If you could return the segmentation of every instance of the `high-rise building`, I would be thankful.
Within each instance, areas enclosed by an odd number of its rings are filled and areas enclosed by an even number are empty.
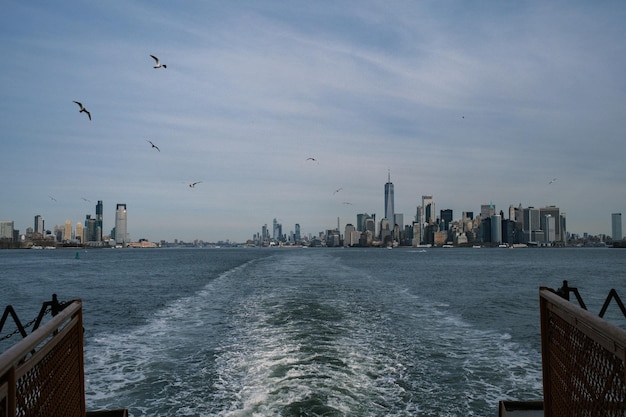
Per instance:
[[[103,220],[103,202],[99,199],[96,206],[96,239],[94,240],[100,241],[102,240]]]
[[[547,216],[551,216],[554,220],[554,235],[550,235],[546,234],[546,239],[552,239],[548,242],[559,241],[557,242],[565,241],[565,237],[561,230],[560,217],[560,211],[558,207],[554,206],[548,206],[539,209],[540,215],[540,219],[544,219],[546,215]],[[541,229],[545,232],[549,231],[542,226]],[[549,225],[546,222],[545,225]]]
[[[123,244],[130,243],[127,230],[127,211],[126,204],[120,204],[118,203],[116,207],[115,222],[115,238],[116,244]]]
[[[496,214],[495,207],[496,206],[492,203],[491,203],[487,205],[481,205],[481,219],[486,219]]]
[[[42,216],[37,214],[34,218],[34,233],[36,234],[38,233],[42,235],[44,234],[44,220]]]
[[[296,241],[300,241],[301,239],[301,231],[300,224],[295,224],[295,228],[294,239]]]
[[[83,240],[83,226],[81,222],[77,222],[75,226],[75,239],[81,242],[82,244]]]
[[[92,242],[97,240],[97,232],[96,219],[92,218],[91,219],[91,215],[87,214],[85,219],[84,238],[84,242]]]
[[[611,221],[612,227],[612,239],[615,240],[622,240],[624,237],[622,233],[622,224],[621,213],[612,213],[611,217],[612,219],[612,223]]]
[[[72,238],[72,228],[71,221],[66,219],[63,232],[63,240],[66,241],[70,241]]]
[[[388,181],[385,185],[384,190],[384,196],[385,200],[384,205],[385,210],[384,215],[386,219],[390,222],[394,222],[394,186],[390,179],[390,171],[388,171]]]
[[[432,195],[422,195],[422,214],[423,218],[421,220],[422,223],[431,224],[435,222],[436,218],[435,208],[435,204]]]
[[[444,230],[449,230],[449,225],[452,223],[453,219],[453,210],[451,209],[440,210],[440,218],[443,225]]]
[[[499,214],[495,214],[490,217],[490,222],[491,242],[494,243],[498,243],[498,244],[502,243],[502,216]]]

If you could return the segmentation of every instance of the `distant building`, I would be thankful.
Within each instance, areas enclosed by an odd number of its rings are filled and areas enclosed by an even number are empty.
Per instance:
[[[491,242],[499,244],[503,242],[502,237],[502,216],[499,214],[494,214],[489,218],[490,222]]]
[[[358,231],[356,229],[353,225],[348,223],[345,227],[344,236],[344,246],[357,246],[359,243],[359,241],[361,233]]]
[[[72,240],[72,225],[70,220],[66,220],[65,223],[63,231],[63,239],[64,241],[68,241]]]
[[[428,224],[432,224],[436,221],[435,208],[435,204],[432,195],[422,195],[422,211],[423,219],[421,219],[422,223]]]
[[[624,237],[622,233],[622,222],[621,213],[612,213],[611,217],[611,221],[612,239],[615,240],[622,240]]]
[[[130,241],[127,230],[127,211],[126,204],[117,204],[116,208],[115,221],[115,238],[116,244],[120,244],[124,245],[131,242]]]
[[[453,210],[450,209],[440,210],[440,217],[441,221],[443,224],[443,229],[445,230],[449,230],[449,227],[453,220]]]
[[[42,216],[37,214],[34,218],[34,233],[43,236],[45,230],[44,227],[44,220]]]
[[[14,222],[12,221],[0,221],[0,240],[11,241],[11,243],[14,239]]]
[[[103,219],[103,202],[99,199],[96,206],[96,235],[94,240],[98,241],[102,241]]]
[[[390,179],[390,172],[388,172],[388,181],[385,185],[384,190],[384,199],[385,197],[384,206],[385,210],[384,212],[384,216],[389,222],[394,222],[394,213],[395,215],[394,206],[394,186]],[[393,225],[390,226],[393,228]]]

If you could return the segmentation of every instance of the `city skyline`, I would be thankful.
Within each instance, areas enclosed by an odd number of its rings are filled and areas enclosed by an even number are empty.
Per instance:
[[[83,243],[90,241],[100,241],[112,239],[118,244],[125,245],[133,241],[128,232],[126,203],[116,203],[113,225],[108,234],[103,227],[105,217],[102,200],[98,200],[95,209],[96,215],[94,219],[88,212],[85,216],[85,224],[77,220],[72,227],[72,220],[67,219],[63,224],[45,225],[45,218],[39,214],[34,216],[34,225],[21,229],[14,224],[14,229],[24,236],[30,232],[38,233],[62,231],[62,240],[77,240]],[[270,240],[277,241],[290,236],[311,238],[320,236],[329,230],[336,230],[341,235],[348,226],[352,226],[355,231],[369,230],[364,221],[369,217],[373,223],[373,228],[368,228],[379,238],[381,234],[381,222],[388,222],[386,216],[377,218],[375,212],[368,213],[354,213],[354,219],[342,221],[338,216],[336,227],[329,226],[323,229],[301,233],[300,223],[294,223],[294,230],[283,229],[283,223],[276,218],[272,219],[272,233],[270,233],[266,222],[259,230],[252,231],[249,237],[241,239],[210,239],[200,236],[190,239],[152,239],[152,241],[226,241],[242,243],[247,241]],[[549,241],[566,241],[567,237],[561,229],[561,218],[568,214],[556,205],[537,207],[530,205],[509,205],[506,209],[497,207],[492,203],[481,205],[478,216],[483,220],[492,217],[500,220],[510,220],[523,217],[523,222],[531,225],[530,230],[538,230],[547,231]],[[421,206],[416,207],[415,216],[408,216],[411,220],[398,224],[397,219],[404,219],[404,213],[392,213],[400,232],[404,233],[404,228],[421,224],[420,232],[414,232],[421,237],[424,225],[444,223],[446,229],[452,223],[463,224],[466,214],[475,219],[474,210],[463,210],[460,217],[451,209],[442,209],[437,213],[435,209],[435,198],[431,195],[422,195]],[[621,235],[621,213],[611,213],[611,234],[578,233],[565,230],[566,234],[597,236],[604,236],[617,240],[614,236]],[[384,207],[393,206],[393,185],[388,172],[388,178],[384,188]],[[542,223],[546,220],[539,216],[540,211],[552,217],[551,226]],[[389,224],[389,233],[393,233],[393,225]],[[135,241],[147,239],[144,237],[139,237]],[[83,237],[83,226],[87,234]],[[533,215],[533,219],[525,217]]]
[[[3,55],[0,128],[3,174],[0,178],[0,221],[13,221],[20,231],[32,225],[34,215],[42,214],[48,224],[82,221],[99,200],[104,202],[104,233],[111,231],[115,204],[122,201],[129,209],[128,232],[134,240],[245,240],[275,217],[290,229],[299,222],[303,234],[314,233],[354,221],[357,213],[385,214],[380,188],[391,170],[394,190],[394,210],[410,222],[423,195],[433,195],[438,209],[479,212],[480,205],[492,203],[505,210],[509,205],[558,206],[567,212],[569,232],[611,235],[611,213],[626,213],[625,183],[626,45],[618,40],[626,36],[626,3],[572,1],[505,3],[497,1],[391,3],[373,1],[306,4],[265,1],[240,3],[198,2],[181,5],[149,1],[92,3],[70,1],[57,4],[8,0],[0,8],[0,51]],[[155,68],[154,55],[168,67]],[[80,113],[80,102],[89,113]]]

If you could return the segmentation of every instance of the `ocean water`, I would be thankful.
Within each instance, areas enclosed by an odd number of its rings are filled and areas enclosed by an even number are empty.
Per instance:
[[[591,311],[598,313],[611,287],[626,299],[626,251],[617,249],[417,249],[268,248],[232,249],[60,250],[50,251],[0,250],[1,306],[12,304],[23,322],[35,317],[42,303],[56,293],[61,301],[80,298],[84,304],[86,399],[89,410],[127,408],[133,416],[497,416],[498,400],[534,400],[542,397],[538,287],[560,288],[564,279],[577,288]],[[614,303],[606,318],[623,327],[624,319]]]

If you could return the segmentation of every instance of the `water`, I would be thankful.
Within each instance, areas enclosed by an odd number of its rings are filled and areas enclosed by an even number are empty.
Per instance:
[[[61,300],[80,298],[84,302],[86,397],[88,409],[128,408],[132,416],[496,416],[498,400],[533,400],[542,398],[538,287],[558,288],[564,279],[579,289],[590,310],[597,314],[611,287],[624,297],[626,251],[617,249],[367,249],[256,249],[226,249],[80,250],[78,260],[72,250],[40,251],[16,250],[0,251],[1,305],[12,304],[24,322],[36,315],[42,303],[56,292]],[[624,320],[614,303],[607,318],[623,326]]]

